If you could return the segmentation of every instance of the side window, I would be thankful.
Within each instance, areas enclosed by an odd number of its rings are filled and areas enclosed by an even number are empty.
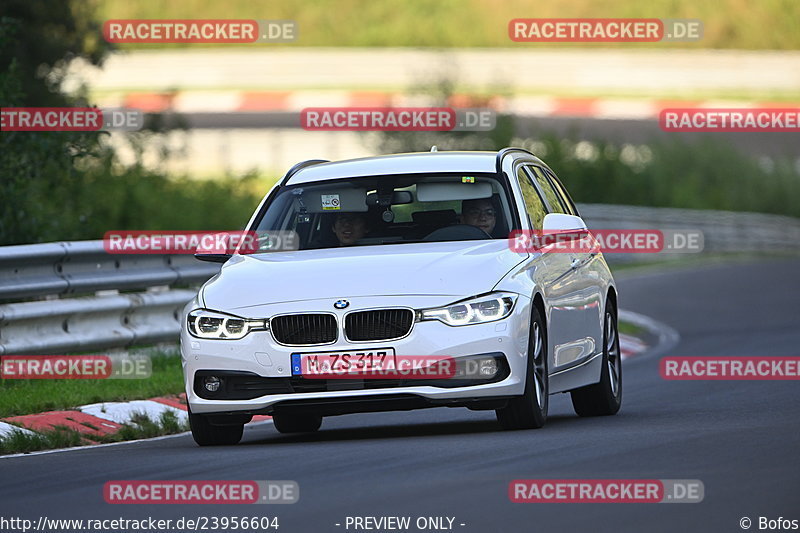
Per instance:
[[[537,167],[527,165],[526,168],[531,175],[535,178],[538,185],[544,196],[549,207],[553,213],[570,214],[566,208],[558,194],[542,170]]]
[[[531,223],[532,229],[541,231],[544,218],[547,212],[543,202],[538,192],[531,181],[530,177],[524,172],[522,167],[518,167],[517,172],[517,179],[526,205],[526,209]]]
[[[580,216],[574,203],[558,178],[552,173],[544,169],[545,173],[550,180],[560,197],[567,210],[568,214]]]

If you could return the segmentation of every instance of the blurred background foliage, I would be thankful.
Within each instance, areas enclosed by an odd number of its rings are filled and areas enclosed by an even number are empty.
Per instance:
[[[507,29],[509,20],[516,18],[682,18],[702,19],[704,26],[703,42],[659,43],[659,47],[737,49],[775,49],[792,50],[800,48],[800,21],[796,0],[717,0],[711,3],[692,0],[651,0],[644,2],[625,0],[552,0],[545,2],[526,0],[410,0],[401,2],[392,0],[274,0],[258,3],[247,0],[184,0],[180,2],[132,2],[128,0],[107,0],[101,4],[101,15],[105,18],[125,19],[188,18],[187,13],[202,14],[202,18],[274,20],[293,20],[298,23],[304,46],[341,47],[505,47],[509,46]],[[536,44],[514,43],[515,47],[542,47]],[[153,45],[123,45],[123,47],[146,48]],[[598,47],[602,44],[575,44],[567,45]]]
[[[3,107],[81,105],[83,92],[65,95],[61,89],[64,69],[75,56],[100,65],[112,48],[100,38],[101,21],[113,12],[115,18],[185,18],[186,13],[201,14],[205,18],[291,18],[299,21],[305,43],[323,46],[406,46],[500,46],[508,43],[495,25],[505,26],[511,17],[584,16],[591,15],[698,17],[706,20],[705,46],[749,48],[798,48],[800,29],[792,2],[773,0],[746,3],[730,0],[705,5],[679,0],[658,0],[647,5],[620,0],[609,0],[601,6],[585,1],[532,4],[528,2],[425,0],[403,3],[384,1],[365,2],[316,0],[300,3],[279,0],[260,7],[238,0],[221,4],[203,0],[174,3],[68,0],[59,3],[40,0],[4,0],[0,5],[0,103]],[[65,240],[97,239],[110,229],[224,230],[241,228],[274,177],[265,180],[254,173],[202,181],[186,176],[171,176],[143,165],[140,157],[132,164],[122,165],[116,153],[102,141],[103,133],[49,133],[1,132],[0,137],[0,245]],[[441,149],[494,150],[511,145],[522,145],[543,158],[566,183],[576,201],[770,212],[800,216],[800,170],[788,162],[754,159],[721,142],[708,140],[689,145],[673,138],[638,146],[617,146],[601,139],[591,142],[544,134],[536,139],[515,137],[514,117],[500,115],[496,130],[485,133],[390,133],[365,137],[377,153],[429,150],[434,143]],[[173,126],[156,116],[145,131],[128,136],[133,147]],[[445,99],[453,86],[446,82],[427,89]]]
[[[547,133],[534,140],[513,137],[513,117],[500,116],[497,130],[485,134],[467,133],[419,133],[403,132],[382,134],[373,141],[377,153],[396,153],[412,151],[427,151],[435,144],[439,150],[497,150],[507,146],[516,146],[528,149],[545,161],[563,181],[576,202],[749,211],[800,216],[800,170],[789,160],[757,159],[738,151],[728,143],[710,138],[691,144],[672,137],[655,140],[639,146],[614,144],[603,140],[587,141]]]
[[[46,132],[3,132],[0,136],[0,245],[99,238],[110,229],[228,230],[243,227],[260,198],[254,174],[242,177],[222,176],[212,181],[191,180],[187,177],[174,177],[146,168],[139,157],[133,165],[121,165],[116,154],[103,140],[104,133]],[[4,107],[86,105],[81,92],[68,95],[61,90],[64,69],[72,59],[80,56],[99,66],[111,49],[101,38],[95,3],[82,0],[51,2],[39,0],[5,0],[0,6],[0,103]],[[174,125],[157,116],[151,117],[144,131],[130,134],[128,140],[136,155],[142,153],[135,148]]]

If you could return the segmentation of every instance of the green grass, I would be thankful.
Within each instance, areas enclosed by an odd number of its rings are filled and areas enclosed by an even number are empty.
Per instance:
[[[151,356],[152,364],[152,376],[147,379],[62,380],[0,380],[0,418],[55,410],[70,409],[81,405],[104,402],[137,400],[183,392],[184,388],[181,368],[180,355],[159,353]]]
[[[23,453],[51,449],[58,449],[78,446],[94,443],[109,443],[148,438],[164,435],[180,433],[188,430],[188,424],[180,422],[175,414],[170,411],[164,411],[158,420],[151,420],[147,415],[137,414],[133,416],[131,423],[124,425],[116,434],[107,436],[88,436],[63,427],[57,427],[51,431],[40,433],[28,434],[21,431],[14,431],[4,438],[0,438],[0,454]]]
[[[100,2],[98,12],[100,19],[215,19],[295,20],[298,24],[298,38],[293,44],[250,44],[237,46],[269,48],[299,46],[328,47],[508,47],[528,49],[542,48],[539,44],[514,43],[508,36],[508,22],[514,18],[699,18],[704,22],[704,37],[700,42],[596,45],[568,44],[562,47],[600,46],[623,49],[633,47],[656,49],[665,48],[780,49],[791,50],[800,48],[800,5],[794,0],[720,0],[716,2],[699,2],[691,0],[652,0],[648,2],[629,0],[554,0],[546,3],[529,0],[410,0],[404,3],[385,0],[277,0],[261,3],[244,0],[217,2],[210,0],[185,0],[181,2],[130,2],[126,0],[106,0]],[[126,48],[154,49],[164,45],[121,45]],[[173,48],[188,45],[165,45]]]
[[[156,437],[161,435],[181,433],[189,429],[188,424],[181,423],[173,412],[169,411],[163,411],[158,420],[151,420],[146,414],[135,414],[132,419],[132,423],[124,425],[121,430],[111,437],[111,441],[122,441]]]
[[[647,333],[645,329],[635,324],[620,319],[618,325],[618,329],[620,334],[624,334],[636,337],[640,337],[642,334]]]
[[[19,453],[25,453],[48,449],[54,449],[72,447],[81,445],[82,441],[82,435],[75,431],[64,428],[60,428],[44,433],[40,433],[28,434],[21,431],[14,431],[4,438],[0,438],[0,454]]]

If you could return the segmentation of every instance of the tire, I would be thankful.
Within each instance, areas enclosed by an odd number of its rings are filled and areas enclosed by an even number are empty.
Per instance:
[[[616,414],[620,410],[622,399],[622,369],[616,308],[611,307],[610,302],[606,302],[606,310],[603,328],[603,358],[601,376],[599,383],[571,391],[571,397],[574,410],[581,417],[595,416],[607,416]]]
[[[529,339],[526,376],[524,394],[509,401],[506,407],[496,410],[497,419],[504,430],[535,429],[542,428],[547,418],[549,402],[549,384],[547,354],[547,336],[543,318],[535,306],[531,318],[531,330]]]
[[[274,427],[281,433],[287,434],[296,433],[304,433],[315,432],[321,427],[322,419],[322,415],[306,414],[273,414]]]
[[[210,424],[207,417],[189,412],[189,421],[192,435],[196,443],[201,446],[235,445],[242,439],[244,424],[219,426]]]

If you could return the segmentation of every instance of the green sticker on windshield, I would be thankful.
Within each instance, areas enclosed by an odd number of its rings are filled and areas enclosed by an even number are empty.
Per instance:
[[[475,177],[465,176],[463,177],[462,178],[462,183],[475,183]]]

